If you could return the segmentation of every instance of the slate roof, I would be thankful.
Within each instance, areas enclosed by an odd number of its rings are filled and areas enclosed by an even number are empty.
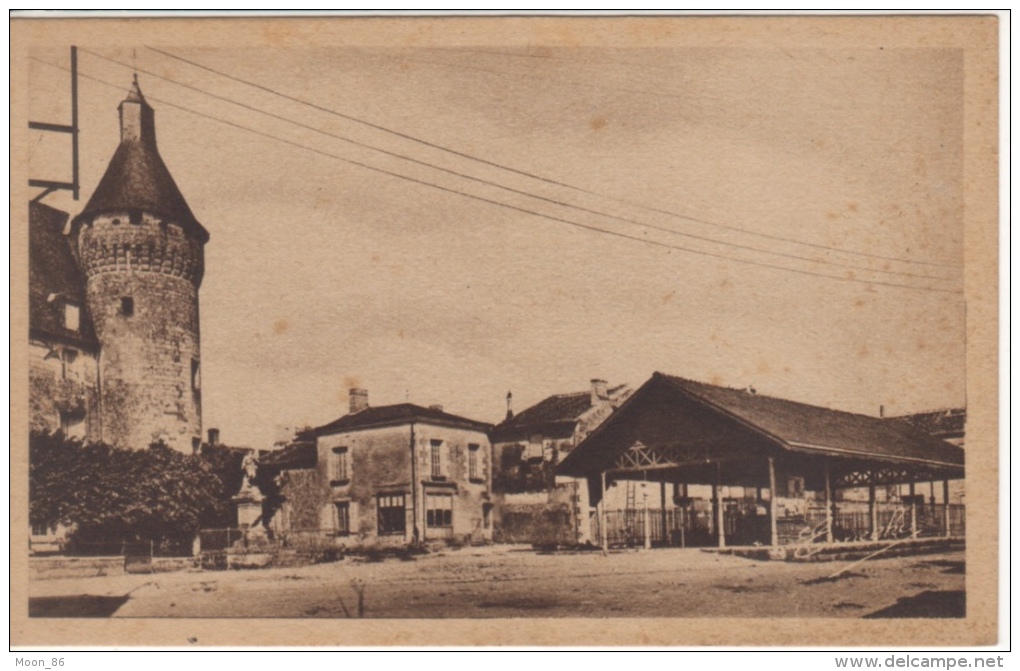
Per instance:
[[[831,409],[747,392],[746,390],[723,387],[656,373],[668,383],[721,409],[757,427],[790,446],[839,453],[926,460],[947,464],[964,465],[963,450],[926,434],[881,418]]]
[[[570,436],[579,416],[591,408],[590,392],[561,394],[548,397],[498,425],[493,432],[493,440],[505,439],[514,440],[519,433],[521,438],[527,438],[523,435],[529,430],[542,431],[546,433],[555,432],[558,428]]]
[[[85,306],[85,281],[73,253],[69,239],[62,233],[68,218],[67,213],[38,202],[29,202],[29,329],[37,337],[56,338],[78,345],[86,349],[95,349],[98,345],[92,322]],[[75,331],[65,328],[64,307],[67,302],[76,305],[80,308],[80,329]]]
[[[570,437],[579,418],[592,407],[590,391],[553,395],[526,409],[501,423],[493,429],[492,441],[497,442],[509,440],[525,440],[529,432],[537,432],[549,437]],[[620,385],[607,391],[611,397],[627,385]]]
[[[367,408],[356,413],[348,414],[328,424],[318,427],[314,430],[316,435],[325,435],[357,430],[407,424],[414,422],[480,431],[487,433],[492,427],[491,425],[447,413],[441,410],[408,403]]]
[[[260,466],[276,469],[300,469],[315,468],[317,461],[317,449],[314,442],[299,442],[284,447],[278,450],[267,451],[262,453],[259,460]]]
[[[113,156],[105,173],[81,214],[74,221],[86,219],[102,213],[129,211],[145,211],[179,224],[202,243],[208,242],[209,233],[196,219],[159,154],[154,136],[150,138],[146,135],[144,139],[122,141]],[[151,110],[136,84],[125,102],[140,103]]]
[[[705,405],[767,437],[783,448],[791,451],[816,453],[848,458],[878,459],[889,462],[919,462],[952,467],[963,467],[965,454],[962,449],[901,423],[881,418],[836,410],[749,392],[745,390],[718,386],[656,372],[613,416],[582,443],[563,463],[565,473],[583,468],[585,446],[597,440],[607,427],[637,407],[655,389],[665,387],[679,392],[688,398]]]

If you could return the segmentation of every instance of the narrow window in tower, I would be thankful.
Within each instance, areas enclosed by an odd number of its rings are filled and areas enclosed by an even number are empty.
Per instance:
[[[64,325],[66,329],[73,331],[78,331],[80,328],[80,307],[69,303],[64,305]]]
[[[191,373],[192,387],[193,391],[200,391],[201,387],[200,370],[200,362],[196,359],[192,359],[191,366]]]
[[[130,317],[134,315],[134,304],[133,297],[126,296],[121,298],[121,313],[123,316]]]

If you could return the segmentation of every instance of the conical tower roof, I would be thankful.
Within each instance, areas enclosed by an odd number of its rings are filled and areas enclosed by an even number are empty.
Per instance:
[[[159,154],[156,143],[153,110],[142,94],[136,77],[131,90],[119,106],[121,121],[121,141],[95,191],[77,220],[86,219],[96,215],[117,211],[144,211],[179,224],[185,231],[204,243],[209,240],[209,234],[195,217]]]

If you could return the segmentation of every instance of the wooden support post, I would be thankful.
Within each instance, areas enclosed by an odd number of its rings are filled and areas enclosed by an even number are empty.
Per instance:
[[[826,530],[825,537],[827,543],[832,543],[834,539],[833,532],[833,527],[832,492],[829,466],[827,462],[824,467],[825,489],[825,518]]]
[[[686,547],[686,535],[688,495],[687,483],[681,483],[682,505],[679,506],[680,524],[680,540],[682,549]]]
[[[660,497],[661,519],[662,545],[664,547],[670,547],[669,530],[667,515],[666,483],[664,479],[660,483]]]
[[[869,484],[868,489],[869,499],[868,503],[869,507],[869,533],[871,540],[879,540],[878,515],[876,497],[876,491],[873,474],[869,473]]]
[[[651,531],[650,516],[648,502],[648,490],[647,473],[644,474],[645,479],[642,484],[643,512],[643,543],[644,549],[651,549]]]
[[[713,482],[711,486],[711,511],[710,528],[711,532],[718,534],[718,526],[717,522],[718,518],[718,495],[719,495],[717,482]]]
[[[913,480],[909,484],[910,510],[911,537],[916,538],[918,534],[917,521],[917,516],[916,503],[914,498],[915,496],[915,484]]]
[[[778,512],[778,505],[776,493],[776,479],[774,463],[774,458],[770,456],[768,460],[769,489],[770,493],[769,507],[770,527],[770,545],[774,547],[779,545],[779,539],[777,518]]]
[[[951,531],[950,527],[951,521],[950,505],[949,500],[949,482],[946,478],[943,482],[943,491],[944,513],[945,534],[946,538],[951,536]]]
[[[681,548],[686,548],[686,535],[687,515],[685,507],[678,508],[680,531],[680,544]]]
[[[600,543],[604,552],[608,551],[608,536],[606,522],[606,474],[603,470],[600,474],[600,491],[601,497],[599,503],[599,521]]]
[[[721,475],[721,463],[717,462],[716,476],[713,488],[714,497],[716,502],[718,547],[722,548],[726,546],[724,518],[725,513],[722,498]]]

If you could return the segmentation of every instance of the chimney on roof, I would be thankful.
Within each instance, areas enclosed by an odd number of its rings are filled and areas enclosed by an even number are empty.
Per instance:
[[[593,406],[598,404],[602,401],[608,399],[608,384],[606,380],[598,379],[591,379],[591,403]]]
[[[879,410],[879,415],[880,419],[885,417],[885,410],[884,405],[880,405]]]
[[[368,400],[368,391],[364,389],[359,389],[353,388],[349,390],[349,412],[352,414],[359,412],[369,407]]]
[[[429,405],[429,409],[434,411],[443,412],[443,405],[441,404],[431,404],[433,405]]]
[[[506,396],[507,413],[506,414],[505,421],[508,421],[512,419],[514,415],[512,407],[512,394],[509,390]]]
[[[218,445],[220,442],[220,430],[217,428],[208,428],[208,445]]]

